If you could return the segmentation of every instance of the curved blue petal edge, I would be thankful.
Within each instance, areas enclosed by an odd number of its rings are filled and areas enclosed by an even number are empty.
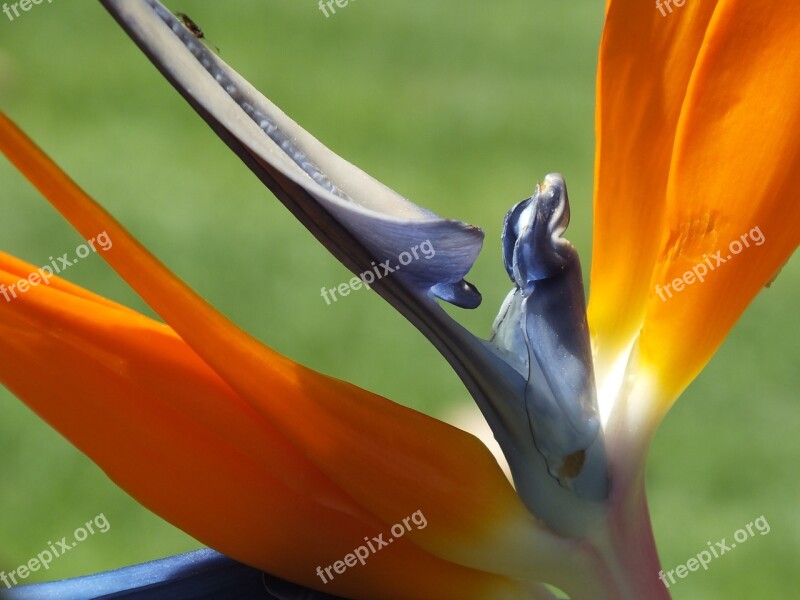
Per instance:
[[[396,292],[382,277],[399,271],[396,276],[413,294],[435,297],[463,308],[476,308],[482,300],[476,288],[464,280],[481,250],[484,236],[480,228],[455,220],[441,217],[403,197],[331,151],[303,129],[197,39],[192,31],[158,0],[100,0],[106,8],[172,84],[242,160],[333,255],[377,292],[396,297]]]
[[[203,549],[150,562],[101,573],[64,580],[23,586],[0,591],[0,600],[77,600],[122,598],[129,599],[168,600],[212,599],[263,600],[340,600],[333,596],[305,588],[279,579],[233,560],[210,549]]]

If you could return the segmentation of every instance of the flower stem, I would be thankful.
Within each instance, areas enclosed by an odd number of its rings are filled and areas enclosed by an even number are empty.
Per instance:
[[[608,512],[598,525],[587,534],[579,551],[580,557],[575,569],[580,575],[567,586],[562,586],[572,600],[670,600],[670,594],[659,576],[661,569],[650,519],[645,490],[645,462],[653,428],[640,421],[635,423],[623,418],[610,424],[607,436],[612,483]]]

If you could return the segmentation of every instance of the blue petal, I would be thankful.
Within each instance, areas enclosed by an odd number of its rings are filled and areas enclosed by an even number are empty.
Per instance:
[[[551,174],[533,197],[518,204],[507,215],[504,228],[503,245],[506,269],[515,283],[494,326],[492,342],[516,358],[515,365],[528,382],[525,394],[525,404],[532,433],[539,451],[545,458],[550,474],[580,497],[598,501],[608,496],[608,475],[600,428],[585,300],[579,258],[573,246],[562,237],[569,221],[569,206],[566,186],[561,175]]]
[[[114,598],[160,600],[206,599],[217,600],[337,600],[336,597],[289,583],[237,562],[209,549],[204,549],[185,554],[106,572],[54,582],[36,584],[0,591],[0,600],[84,600],[98,598]]]
[[[332,152],[293,121],[204,45],[168,10],[156,0],[101,0],[106,7],[167,78],[246,164],[326,247],[357,275],[369,273],[386,260],[398,278],[413,290],[433,294],[464,307],[473,308],[480,304],[480,296],[475,288],[462,282],[482,248],[483,232],[478,228],[459,221],[443,218],[411,202]],[[430,256],[419,256],[419,247],[427,242],[434,250]],[[411,253],[417,251],[410,261],[401,264],[403,253]],[[373,284],[379,290],[386,288],[380,279]],[[392,273],[379,268],[380,276]]]

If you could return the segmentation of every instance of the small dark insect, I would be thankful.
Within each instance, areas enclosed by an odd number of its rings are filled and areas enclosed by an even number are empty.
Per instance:
[[[176,12],[175,15],[190,32],[198,39],[205,40],[207,43],[208,41],[203,31],[186,13],[180,12]],[[219,48],[212,45],[215,49],[218,54],[219,52]]]
[[[205,35],[201,28],[186,14],[182,12],[176,12],[176,16],[193,35],[199,39],[204,39]]]

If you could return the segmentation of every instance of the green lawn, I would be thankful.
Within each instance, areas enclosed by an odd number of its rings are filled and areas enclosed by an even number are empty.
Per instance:
[[[568,236],[580,250],[587,275],[590,266],[594,77],[603,3],[596,0],[499,0],[471,5],[454,0],[356,1],[327,19],[313,0],[239,0],[230,3],[184,0],[170,5],[191,14],[229,62],[293,117],[338,152],[400,192],[440,214],[480,225],[486,232],[486,246],[470,277],[484,293],[484,305],[461,320],[475,332],[486,332],[509,286],[500,258],[499,236],[504,213],[513,203],[530,195],[537,180],[550,171],[562,171],[570,187],[573,220]],[[11,22],[0,13],[0,107],[33,136],[70,174],[175,271],[226,314],[274,348],[300,362],[440,417],[469,400],[459,380],[423,337],[375,295],[362,290],[328,307],[319,292],[350,277],[228,151],[131,43],[96,1],[41,3]],[[792,315],[800,288],[800,265],[795,259],[751,307],[712,362],[681,399],[660,429],[651,455],[649,477],[651,507],[664,568],[672,568],[763,514],[772,529],[672,587],[676,600],[790,597],[799,584],[800,520],[797,513],[800,424],[797,359],[798,319]],[[110,532],[92,538],[37,575],[37,580],[87,573],[184,551],[199,544],[126,497],[93,465],[6,392],[0,393],[0,570],[10,571],[102,511],[111,524]],[[82,240],[4,160],[0,160],[0,248],[36,264],[75,248]],[[149,311],[97,255],[71,268],[66,278],[141,310]]]

